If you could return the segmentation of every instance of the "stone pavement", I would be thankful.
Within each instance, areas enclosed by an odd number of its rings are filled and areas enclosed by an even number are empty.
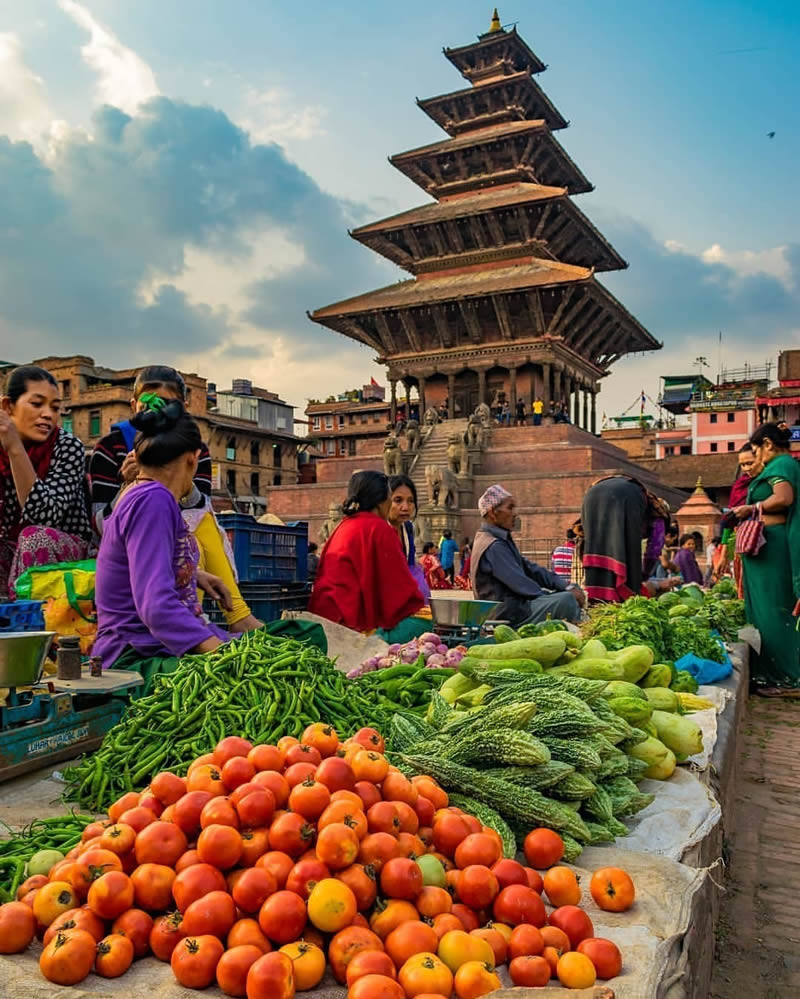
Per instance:
[[[800,999],[800,701],[775,700],[751,697],[743,720],[735,780],[733,831],[728,847],[728,868],[717,933],[717,950],[711,995],[713,999]]]

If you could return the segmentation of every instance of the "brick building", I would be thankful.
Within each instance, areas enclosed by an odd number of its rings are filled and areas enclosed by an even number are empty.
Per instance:
[[[181,372],[187,387],[187,409],[198,423],[211,454],[214,502],[219,509],[234,507],[243,512],[264,512],[271,487],[296,483],[298,474],[298,449],[305,441],[293,434],[294,408],[266,390],[255,387],[247,380],[236,381],[231,390],[216,391],[216,386],[197,374]],[[133,385],[139,368],[113,369],[98,365],[90,357],[78,355],[69,357],[46,357],[33,362],[49,370],[60,384],[64,400],[62,426],[82,440],[89,452],[101,437],[109,432],[113,424],[129,417]]]
[[[308,424],[308,441],[314,445],[319,459],[353,457],[364,453],[366,446],[379,439],[384,439],[391,416],[390,403],[385,400],[385,389],[373,382],[359,390],[353,390],[324,401],[310,400],[305,412]]]

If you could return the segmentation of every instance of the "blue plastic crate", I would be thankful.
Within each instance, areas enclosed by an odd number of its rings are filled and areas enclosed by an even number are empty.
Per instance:
[[[310,584],[306,583],[273,584],[253,583],[240,583],[240,591],[255,617],[266,623],[280,619],[284,610],[306,610],[311,590]],[[224,627],[225,621],[223,614],[215,602],[205,599],[203,609],[213,623]]]
[[[44,631],[43,602],[34,600],[19,600],[14,602],[0,603],[0,632],[15,632],[38,631]]]
[[[260,524],[252,516],[243,514],[220,514],[217,519],[230,538],[240,582],[305,582],[307,578],[308,536],[308,524],[296,527]]]

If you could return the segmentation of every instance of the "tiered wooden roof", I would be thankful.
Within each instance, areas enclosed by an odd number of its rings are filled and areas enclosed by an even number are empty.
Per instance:
[[[417,102],[451,137],[392,156],[390,162],[436,200],[352,231],[351,236],[414,274],[414,278],[319,309],[311,319],[374,348],[385,363],[404,357],[460,354],[491,345],[529,345],[536,353],[557,342],[601,376],[617,358],[629,352],[658,349],[660,345],[595,278],[595,272],[625,268],[624,260],[573,202],[571,196],[593,190],[591,184],[552,134],[568,124],[532,77],[546,68],[515,30],[504,31],[495,17],[491,31],[470,45],[443,51],[472,86]]]

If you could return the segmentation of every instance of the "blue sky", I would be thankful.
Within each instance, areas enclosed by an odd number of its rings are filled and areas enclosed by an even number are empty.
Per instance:
[[[388,155],[442,136],[413,99],[459,88],[464,81],[440,53],[443,46],[465,44],[486,28],[492,8],[477,2],[295,3],[243,0],[5,0],[0,7],[0,356],[85,352],[110,365],[169,359],[221,381],[244,373],[302,405],[305,397],[340,390],[375,373],[370,352],[308,323],[305,311],[403,276],[346,237],[346,227],[421,203],[425,195],[387,163]],[[800,158],[800,4],[787,2],[696,1],[541,4],[499,7],[550,68],[538,79],[572,126],[558,137],[597,189],[576,199],[631,264],[627,272],[602,278],[666,347],[656,354],[623,360],[606,383],[601,409],[616,413],[644,389],[655,395],[660,374],[689,368],[700,353],[717,366],[719,329],[723,330],[723,364],[759,363],[800,342],[800,197],[796,188]]]

